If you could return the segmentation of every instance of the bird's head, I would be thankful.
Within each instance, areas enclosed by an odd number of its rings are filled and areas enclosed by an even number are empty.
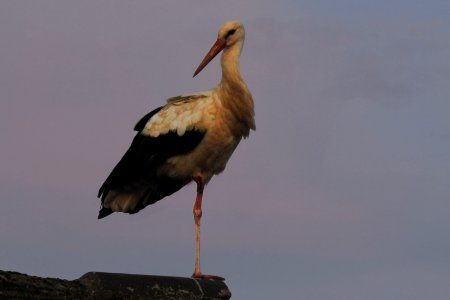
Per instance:
[[[206,55],[196,70],[193,76],[194,77],[219,53],[224,49],[232,46],[240,42],[240,47],[242,47],[242,44],[245,37],[245,32],[243,24],[239,21],[235,20],[231,20],[224,23],[220,28],[218,34],[217,40]]]
[[[218,40],[220,40],[224,41],[226,47],[233,45],[238,42],[243,41],[245,37],[245,32],[243,24],[240,21],[236,20],[231,20],[233,21],[228,21],[223,24],[220,28],[218,34]]]

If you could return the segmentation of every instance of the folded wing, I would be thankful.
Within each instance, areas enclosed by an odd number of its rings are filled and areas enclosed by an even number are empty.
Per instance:
[[[99,213],[100,219],[116,211],[135,213],[148,205],[152,204],[177,191],[192,180],[189,178],[174,178],[158,172],[159,167],[165,163],[170,157],[186,154],[195,149],[201,142],[206,133],[205,129],[198,125],[203,116],[203,109],[208,101],[208,97],[203,95],[170,98],[167,105],[154,110],[142,118],[136,125],[134,129],[138,132],[134,138],[130,147],[100,188],[98,195],[102,202],[102,207]]]

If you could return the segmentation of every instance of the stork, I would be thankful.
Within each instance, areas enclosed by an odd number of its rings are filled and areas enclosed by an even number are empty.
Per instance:
[[[219,30],[217,39],[194,73],[193,78],[219,53],[223,50],[221,58],[222,77],[220,83],[211,90],[182,95],[168,99],[166,104],[153,110],[138,121],[134,128],[137,133],[129,148],[100,188],[97,196],[102,199],[98,219],[104,218],[114,212],[122,212],[132,214],[176,192],[192,181],[196,183],[197,192],[193,210],[195,226],[196,254],[193,278],[201,278],[224,279],[218,276],[202,274],[200,264],[200,226],[202,214],[202,199],[204,188],[213,176],[222,172],[241,139],[249,136],[250,130],[255,130],[254,107],[251,93],[240,75],[239,58],[244,43],[245,33],[243,23],[234,20],[225,22]]]

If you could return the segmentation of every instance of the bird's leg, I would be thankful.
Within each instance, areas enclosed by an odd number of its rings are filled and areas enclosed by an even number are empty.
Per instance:
[[[202,174],[198,174],[193,178],[197,185],[197,191],[196,200],[193,209],[194,219],[195,223],[196,239],[196,251],[195,266],[195,270],[192,276],[194,278],[212,279],[221,280],[225,280],[222,277],[213,275],[206,275],[201,273],[200,260],[200,234],[202,211],[202,201],[204,186],[204,180]]]
[[[201,277],[200,258],[200,231],[201,223],[202,209],[201,207],[202,203],[202,199],[204,187],[203,179],[199,174],[193,179],[197,184],[197,193],[195,202],[193,210],[195,224],[196,238],[196,248],[195,269],[193,277]]]

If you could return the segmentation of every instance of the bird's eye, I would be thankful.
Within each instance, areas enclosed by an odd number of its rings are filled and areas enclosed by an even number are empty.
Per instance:
[[[233,30],[228,31],[225,37],[226,40],[229,36],[230,36],[234,34],[236,31],[236,29],[231,29]]]

